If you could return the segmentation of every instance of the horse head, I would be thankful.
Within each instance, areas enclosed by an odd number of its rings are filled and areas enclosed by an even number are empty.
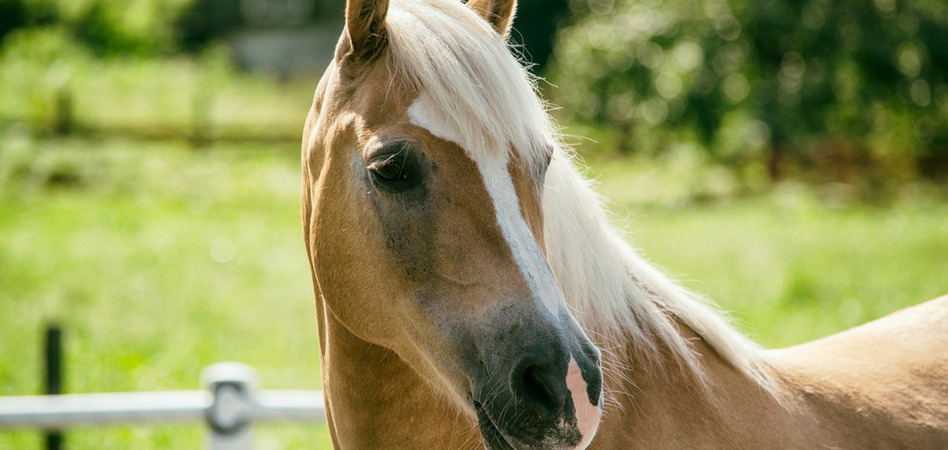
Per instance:
[[[315,287],[324,312],[364,342],[390,349],[478,427],[487,448],[584,448],[595,434],[601,414],[602,382],[599,353],[572,316],[546,260],[543,235],[544,215],[557,212],[543,210],[544,175],[552,158],[560,157],[554,132],[531,79],[505,46],[515,0],[434,1],[380,0],[348,0],[345,27],[334,58],[318,86],[303,140],[303,222]]]

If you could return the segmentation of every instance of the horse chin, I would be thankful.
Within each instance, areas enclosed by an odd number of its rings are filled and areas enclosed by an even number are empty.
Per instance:
[[[524,442],[507,432],[502,431],[501,425],[496,424],[486,409],[480,402],[475,402],[474,406],[477,416],[479,428],[486,450],[525,450],[542,449],[546,450],[553,449],[584,449],[589,442],[580,443],[581,436],[576,428],[564,434],[561,429],[549,434],[558,435],[559,439],[547,437],[533,443]]]
[[[486,450],[505,450],[517,448],[508,441],[493,422],[482,405],[479,402],[474,404],[478,420],[478,424],[482,437]]]

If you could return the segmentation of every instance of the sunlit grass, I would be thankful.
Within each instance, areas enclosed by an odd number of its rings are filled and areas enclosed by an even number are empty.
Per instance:
[[[948,293],[948,220],[948,205],[913,204],[894,209],[855,207],[839,210],[816,206],[802,209],[788,208],[765,198],[743,203],[673,212],[652,212],[629,221],[633,240],[654,260],[685,280],[687,285],[714,298],[744,324],[744,328],[768,346],[783,346],[805,342],[876,318],[901,308]]]
[[[128,58],[95,59],[69,42],[55,30],[23,30],[12,43],[0,51],[0,122],[22,122],[39,132],[56,132],[55,127],[67,127],[72,131],[165,137],[190,136],[199,133],[205,138],[295,139],[299,136],[303,120],[311,104],[318,76],[313,74],[299,75],[292,79],[278,80],[272,76],[242,72],[232,67],[223,50],[213,48],[196,57],[180,56],[157,59]]]
[[[182,145],[116,141],[55,141],[28,144],[34,158],[6,180],[0,199],[0,321],[0,392],[5,395],[38,394],[41,390],[40,344],[44,324],[57,321],[65,328],[67,392],[197,389],[202,368],[219,361],[238,360],[257,368],[263,388],[318,389],[320,382],[310,279],[300,236],[298,201],[299,178],[296,148],[211,149],[194,153]],[[81,430],[68,436],[75,448],[200,448],[203,425],[173,427]],[[260,442],[271,442],[270,448],[311,447],[310,441],[325,441],[324,427],[280,427],[274,436],[261,432]],[[35,433],[0,433],[0,448],[27,448]],[[6,147],[4,157],[14,152]]]
[[[943,190],[925,185],[904,186],[899,197],[886,200],[884,205],[868,205],[837,194],[835,189],[784,182],[767,191],[742,195],[728,179],[730,175],[696,165],[683,172],[680,167],[662,167],[662,162],[594,160],[591,175],[597,178],[611,203],[615,223],[627,232],[628,238],[643,254],[693,290],[710,296],[736,319],[740,327],[767,347],[793,345],[843,330],[948,292],[948,203]]]

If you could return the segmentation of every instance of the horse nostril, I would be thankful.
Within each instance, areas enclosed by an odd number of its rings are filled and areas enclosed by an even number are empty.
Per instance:
[[[561,390],[556,389],[556,384],[551,375],[544,367],[536,364],[525,364],[512,381],[513,391],[517,398],[538,413],[558,414],[562,406],[565,396],[556,394]]]

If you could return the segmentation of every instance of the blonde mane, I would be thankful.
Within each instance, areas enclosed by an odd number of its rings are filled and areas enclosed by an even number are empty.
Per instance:
[[[535,81],[511,54],[505,42],[489,24],[457,0],[392,0],[387,20],[391,61],[395,72],[409,80],[418,91],[427,96],[445,113],[444,122],[451,123],[460,136],[460,144],[469,152],[515,152],[533,167],[540,167],[558,141],[558,136],[541,100],[535,93]]]
[[[646,354],[655,355],[664,346],[683,364],[703,378],[699,360],[677,328],[676,320],[696,331],[712,349],[741,372],[767,389],[770,385],[758,347],[730,326],[726,318],[704,299],[678,285],[638,255],[611,226],[600,199],[573,164],[570,149],[563,144],[557,128],[537,94],[535,81],[526,71],[494,29],[458,0],[392,0],[388,20],[391,68],[444,110],[444,120],[460,132],[461,144],[468,152],[514,152],[533,167],[539,167],[553,149],[553,159],[546,176],[543,202],[545,243],[549,264],[575,317],[595,341],[616,340],[629,335]]]

